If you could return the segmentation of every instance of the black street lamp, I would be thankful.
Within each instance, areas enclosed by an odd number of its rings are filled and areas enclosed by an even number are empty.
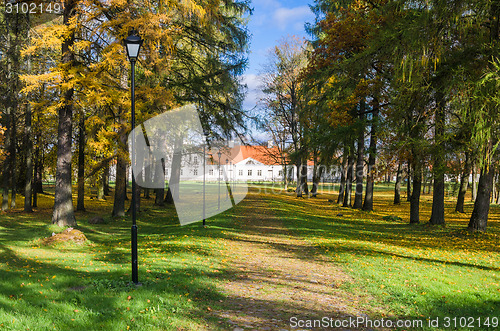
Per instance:
[[[139,285],[138,278],[138,263],[137,240],[137,230],[136,219],[137,215],[136,204],[137,199],[136,194],[136,184],[133,171],[135,163],[135,132],[132,138],[131,146],[132,178],[132,219],[131,236],[132,270],[132,280],[134,284]],[[143,40],[137,35],[135,29],[124,41],[125,46],[128,58],[131,64],[131,123],[132,131],[135,127],[135,65]]]
[[[209,135],[209,131],[205,130],[204,129],[203,135],[204,133],[205,138],[203,142],[203,223],[203,227],[206,227],[206,204],[205,197],[206,189],[205,191],[206,171],[206,149],[207,139]]]
[[[218,156],[218,210],[220,210],[220,184],[221,176],[220,178],[221,173],[220,162],[222,154],[220,150],[219,150],[217,154]]]

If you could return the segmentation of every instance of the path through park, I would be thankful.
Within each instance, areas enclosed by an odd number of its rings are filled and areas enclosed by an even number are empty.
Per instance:
[[[229,298],[224,304],[225,310],[213,312],[229,323],[233,330],[291,330],[290,318],[295,317],[299,319],[320,319],[324,317],[337,319],[368,315],[377,309],[368,305],[370,298],[359,293],[348,293],[341,285],[352,280],[336,265],[323,256],[319,255],[316,249],[306,241],[293,235],[284,225],[285,221],[276,216],[267,200],[250,194],[246,203],[251,204],[252,208],[247,210],[247,214],[237,219],[241,228],[226,244],[228,254],[227,267],[231,269],[233,277],[225,281],[221,289]]]

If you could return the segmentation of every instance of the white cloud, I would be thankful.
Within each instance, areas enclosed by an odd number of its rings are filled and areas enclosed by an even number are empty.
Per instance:
[[[290,24],[296,29],[299,25],[302,30],[304,24],[308,19],[312,19],[314,16],[309,7],[310,6],[301,6],[293,8],[288,8],[280,7],[274,12],[273,17],[274,22],[280,30],[286,30]]]
[[[254,108],[262,97],[263,94],[260,88],[261,84],[261,76],[254,74],[245,74],[247,75],[242,75],[241,80],[242,84],[246,84],[248,89],[247,91],[247,95],[244,102],[243,106],[245,110],[250,110]]]

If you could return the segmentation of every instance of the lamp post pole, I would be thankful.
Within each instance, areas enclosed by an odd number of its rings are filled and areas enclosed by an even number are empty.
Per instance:
[[[225,179],[226,185],[226,201],[229,197],[229,190],[227,188],[228,184],[227,186],[228,178],[228,173],[227,168],[228,170],[228,163],[229,161],[226,157],[225,173],[226,181]]]
[[[219,149],[218,156],[218,210],[220,210],[220,182],[221,178],[220,174],[221,170],[220,162],[222,154],[220,150]]]
[[[230,163],[230,182],[231,192],[233,196],[234,199],[234,173],[233,169],[234,171],[233,165],[231,160]]]
[[[135,157],[135,132],[134,132],[131,143],[132,183],[132,204],[131,208],[132,214],[131,240],[132,270],[132,280],[134,284],[139,285],[138,278],[138,271],[137,228],[136,220],[137,216],[137,212],[136,205],[137,199],[136,184],[134,175]],[[135,29],[124,41],[126,47],[127,55],[131,64],[131,125],[132,131],[135,127],[135,65],[143,40],[137,35]]]
[[[138,268],[137,231],[136,216],[137,218],[136,201],[137,198],[136,193],[136,183],[134,175],[135,157],[135,131],[132,140],[132,156],[131,160],[132,164],[132,209],[132,225],[131,232],[132,240],[131,238],[132,260],[132,281],[136,284],[138,284]],[[131,60],[131,119],[132,131],[135,127],[135,63],[135,59]]]
[[[203,227],[206,227],[206,192],[205,188],[206,176],[206,148],[207,140],[209,133],[208,131],[204,130],[204,134],[205,138],[203,142],[203,223]]]

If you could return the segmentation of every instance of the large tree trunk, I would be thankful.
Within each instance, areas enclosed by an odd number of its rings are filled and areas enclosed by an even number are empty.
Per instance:
[[[84,193],[85,175],[85,122],[84,113],[85,112],[81,111],[79,123],[78,146],[78,165],[77,184],[78,188],[77,199],[77,206],[76,211],[85,211],[84,201],[85,191]]]
[[[12,106],[11,119],[11,143],[9,147],[10,153],[10,161],[11,173],[10,171],[11,176],[10,180],[11,192],[11,207],[12,209],[16,208],[17,181],[17,168],[16,164],[17,158],[16,152],[17,154],[17,123],[16,118],[18,103],[17,97],[15,97],[14,102]]]
[[[126,172],[127,162],[122,152],[118,154],[117,160],[115,185],[114,200],[112,215],[114,217],[121,217],[125,216],[125,207],[126,185]]]
[[[341,170],[341,180],[339,190],[339,195],[337,200],[337,204],[341,204],[343,202],[345,193],[346,177],[347,166],[348,156],[347,147],[344,147],[344,151],[343,156]]]
[[[361,209],[363,205],[363,190],[364,168],[364,133],[365,135],[364,128],[364,124],[360,124],[363,126],[359,130],[357,145],[357,149],[356,172],[356,183],[355,196],[353,208],[357,209]]]
[[[444,138],[445,114],[445,103],[444,96],[440,91],[436,96],[437,107],[435,117],[435,133],[434,137],[435,143],[433,154],[433,173],[434,177],[432,211],[429,223],[435,225],[440,225],[445,224],[444,213],[445,182],[445,168],[446,168],[444,151],[445,153]]]
[[[369,155],[368,168],[366,188],[364,204],[362,209],[365,211],[373,211],[373,200],[374,184],[376,171],[375,167],[377,151],[378,127],[379,108],[379,104],[378,99],[374,97],[373,102],[373,108],[370,138]]]
[[[125,206],[127,183],[128,180],[127,175],[127,160],[125,154],[127,151],[127,145],[126,124],[123,118],[124,114],[122,113],[119,120],[121,126],[119,134],[119,141],[120,143],[118,149],[119,149],[117,159],[115,184],[114,201],[112,215],[114,217],[121,217],[125,216]]]
[[[11,123],[12,121],[14,97],[15,98],[18,91],[15,91],[13,75],[15,74],[13,69],[12,56],[13,53],[11,49],[15,43],[12,40],[12,34],[8,30],[6,41],[6,49],[9,50],[7,58],[7,74],[6,81],[10,88],[6,96],[6,106],[5,112],[2,117],[5,130],[4,137],[4,147],[6,154],[3,164],[2,197],[2,211],[7,211],[9,207],[8,198],[9,200],[9,184],[11,180],[12,170],[12,156],[10,153],[12,144],[14,144],[11,131],[12,127]],[[11,25],[7,24],[5,26],[9,29]]]
[[[8,200],[9,202],[9,185],[12,171],[11,166],[11,156],[9,152],[11,143],[11,124],[10,126],[12,108],[8,104],[5,114],[3,115],[4,125],[6,128],[4,139],[5,148],[7,152],[3,165],[3,180],[2,187],[3,185],[2,204],[2,211],[7,211],[9,207]]]
[[[74,90],[71,88],[64,91],[62,97],[62,105],[58,110],[59,121],[58,122],[58,131],[57,154],[55,191],[52,223],[61,226],[72,226],[76,225],[76,220],[74,214],[72,195],[72,173],[71,169],[72,157],[72,124],[73,100]],[[73,50],[75,38],[74,31],[70,31],[63,42],[62,47],[62,63],[66,65],[72,65],[75,60],[74,50]],[[70,27],[70,22],[76,15],[76,0],[69,0],[65,2],[63,18],[63,23],[66,27]],[[63,77],[63,81],[68,81],[70,77]]]
[[[24,204],[24,212],[32,212],[32,199],[33,165],[33,152],[32,129],[32,119],[31,104],[28,102],[26,106],[25,123],[25,131],[26,165],[25,193]]]
[[[489,212],[490,202],[490,197],[492,189],[493,181],[494,169],[491,164],[486,164],[482,167],[479,180],[477,196],[475,202],[473,211],[467,228],[471,231],[486,231],[487,227],[487,221]]]
[[[351,198],[352,186],[353,176],[354,158],[353,147],[355,146],[350,146],[349,151],[349,153],[347,161],[347,172],[346,179],[345,192],[343,202],[343,207],[350,207],[351,205]]]
[[[397,171],[395,187],[394,194],[394,204],[400,204],[400,199],[401,183],[401,179],[402,169],[401,162],[398,162],[398,167]]]
[[[411,196],[410,205],[410,224],[416,224],[420,223],[419,214],[419,208],[421,191],[422,179],[422,166],[420,158],[416,158],[412,168],[413,168],[413,188]]]
[[[466,156],[465,160],[463,174],[462,172],[461,178],[460,187],[456,206],[455,211],[460,213],[464,213],[464,205],[465,197],[467,190],[469,179],[470,174],[471,170],[470,153],[466,152],[465,156]]]

